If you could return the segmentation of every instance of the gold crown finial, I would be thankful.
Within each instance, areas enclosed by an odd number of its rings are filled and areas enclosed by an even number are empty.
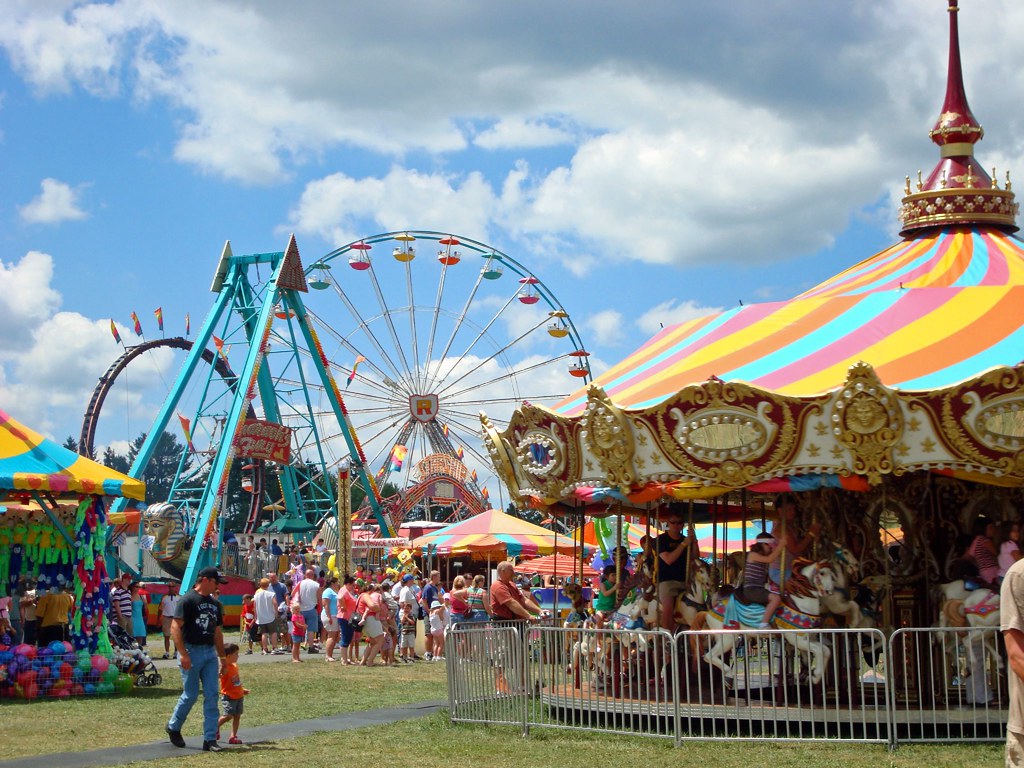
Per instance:
[[[910,177],[908,174],[905,178],[905,194],[910,196],[911,192],[911,186]]]
[[[920,191],[923,189],[922,172],[920,169],[917,172],[917,190]]]

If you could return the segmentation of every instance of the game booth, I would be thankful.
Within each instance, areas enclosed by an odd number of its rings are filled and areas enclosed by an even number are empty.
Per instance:
[[[37,629],[42,645],[0,644],[0,699],[29,699],[122,693],[131,691],[139,658],[129,650],[113,646],[108,635],[109,590],[104,555],[110,498],[121,497],[143,501],[145,484],[82,457],[41,436],[0,410],[0,597],[8,605],[20,599],[25,581],[35,582],[38,625],[44,615],[68,619]],[[8,620],[0,634],[12,638]]]

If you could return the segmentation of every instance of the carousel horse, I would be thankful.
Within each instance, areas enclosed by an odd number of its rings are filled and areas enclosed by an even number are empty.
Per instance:
[[[998,592],[987,588],[968,590],[963,580],[955,580],[938,586],[942,596],[938,625],[942,628],[967,626],[998,630],[1000,626],[1000,596]],[[984,632],[983,646],[991,657],[995,658],[998,671],[1003,669],[1003,660],[998,651],[995,632]],[[968,654],[973,657],[974,653],[973,643],[966,643]]]
[[[802,630],[812,630],[821,627],[821,597],[833,592],[834,576],[830,563],[799,560],[794,565],[794,573],[786,583],[786,596],[781,606],[776,610],[771,623],[773,628],[791,630],[780,634],[783,639],[808,657],[811,684],[820,683],[831,654],[829,647]],[[705,613],[706,626],[715,629],[748,627],[755,629],[764,611],[764,606],[758,604],[744,605],[734,596]],[[704,656],[704,660],[728,676],[732,671],[723,658],[734,648],[740,633],[726,632],[715,637],[713,644]]]
[[[848,628],[875,628],[877,625],[873,617],[865,614],[861,604],[855,597],[851,590],[855,587],[860,567],[859,561],[849,548],[837,543],[834,547],[834,551],[830,564],[834,577],[834,589],[830,594],[822,596],[821,601],[824,610],[836,616],[843,617]]]
[[[700,560],[695,560],[693,566],[693,571],[687,588],[677,598],[674,617],[677,626],[691,627],[698,612],[710,609],[710,596],[712,589],[711,573],[708,564]]]

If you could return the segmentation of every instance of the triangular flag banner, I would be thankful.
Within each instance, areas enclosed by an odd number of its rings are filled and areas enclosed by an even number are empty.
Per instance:
[[[190,420],[179,413],[177,415],[179,420],[186,440],[187,446],[192,453],[196,452],[195,448],[192,442],[190,424]]]
[[[225,362],[228,362],[224,348],[224,340],[215,336],[212,336],[214,343],[216,349],[219,355],[223,358]]]
[[[142,336],[143,332],[141,324],[137,314],[133,311],[131,314],[131,318],[133,322],[134,326],[134,331],[137,336]]]
[[[395,472],[401,471],[404,460],[407,456],[408,450],[405,445],[397,444],[393,450],[390,459],[390,471]]]
[[[481,494],[482,498],[486,501],[489,497],[489,491],[486,487],[482,489],[481,490]]]
[[[164,323],[163,316],[162,307],[158,307],[154,312],[158,325],[159,331],[163,332],[164,328]]]
[[[360,363],[366,360],[365,356],[359,355],[355,360],[352,367],[351,371],[346,383],[346,389],[351,384],[354,379],[356,375],[356,371]]]
[[[463,449],[460,445],[456,450],[456,455],[459,460],[462,460],[464,457],[464,451]]]
[[[471,478],[474,483],[476,483],[478,479],[478,476],[476,470],[472,470],[471,473]]]
[[[449,433],[449,428],[447,424],[442,425],[442,431],[445,437],[448,437]]]
[[[117,344],[122,344],[122,340],[117,329],[113,320],[111,318],[110,323],[110,329],[114,339]]]

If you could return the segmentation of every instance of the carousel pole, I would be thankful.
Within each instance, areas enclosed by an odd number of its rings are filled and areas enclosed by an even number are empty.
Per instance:
[[[692,530],[693,532],[694,520],[694,501],[691,497],[688,504],[688,526],[687,537]],[[686,583],[689,583],[691,576],[691,570],[694,557],[692,552],[688,552],[688,554],[686,565]],[[696,536],[695,531],[694,533],[694,539]]]
[[[712,525],[712,575],[716,572],[718,565],[718,509],[719,497],[715,497],[712,501],[711,509]],[[714,585],[716,589],[720,586],[720,580]]]
[[[747,505],[748,501],[747,494],[747,488],[742,488],[741,493],[742,519],[742,549],[745,554],[748,549],[747,541],[748,509]]]

